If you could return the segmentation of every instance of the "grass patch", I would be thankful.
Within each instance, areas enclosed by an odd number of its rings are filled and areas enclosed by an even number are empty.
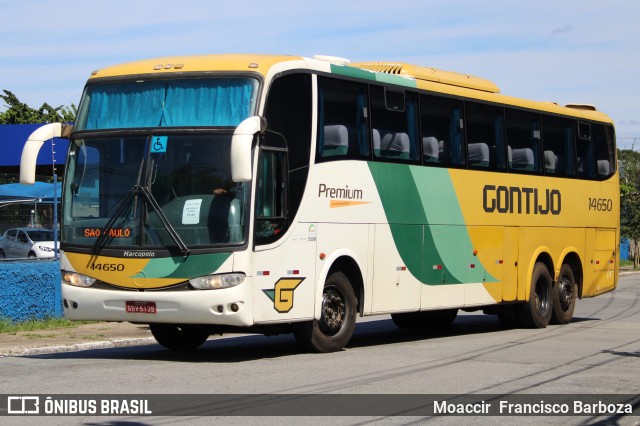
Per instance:
[[[633,267],[633,260],[620,260],[620,267]]]
[[[80,338],[84,340],[99,340],[106,339],[106,335],[101,333],[95,333],[97,334],[86,336],[81,336]]]
[[[0,333],[13,334],[19,332],[25,332],[59,328],[74,328],[82,324],[88,324],[98,322],[96,321],[73,321],[63,318],[48,318],[40,320],[35,319],[19,322],[12,322],[11,320],[0,318]]]
[[[54,333],[45,334],[33,333],[26,333],[21,336],[31,339],[54,338],[58,336],[58,335]]]

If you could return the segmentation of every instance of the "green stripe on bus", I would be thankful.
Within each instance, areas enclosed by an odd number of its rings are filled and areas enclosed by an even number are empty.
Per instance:
[[[392,84],[411,87],[412,88],[416,88],[417,86],[416,80],[412,78],[408,78],[397,75],[382,73],[376,73],[376,81]]]
[[[375,81],[375,73],[357,68],[353,67],[332,64],[330,65],[331,73],[346,76],[355,78]]]
[[[473,255],[473,249],[448,171],[443,169],[369,162],[369,166],[375,183],[398,251],[403,261],[412,274],[423,283],[431,285],[472,282],[497,281],[479,264],[479,259]]]
[[[141,273],[131,278],[145,277],[150,278],[182,278],[186,279],[210,274],[216,271],[231,255],[231,253],[215,253],[211,254],[191,255],[187,257],[178,257],[151,259]]]
[[[356,78],[404,86],[415,88],[418,86],[414,78],[406,78],[401,76],[390,74],[373,72],[354,67],[331,64],[331,73]]]

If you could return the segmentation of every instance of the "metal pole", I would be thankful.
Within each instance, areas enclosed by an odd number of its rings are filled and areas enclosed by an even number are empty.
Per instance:
[[[57,190],[57,175],[54,170],[53,178],[54,188],[53,190],[54,192],[53,219],[53,223],[54,241],[54,256],[57,260],[58,256],[58,220],[57,207],[58,203]]]
[[[55,139],[52,134],[51,143],[52,169],[54,187],[53,188],[54,199],[53,210],[53,222],[54,244],[54,258],[57,259],[59,258],[58,249],[58,219],[57,208],[58,204],[57,187],[57,180],[55,152]]]

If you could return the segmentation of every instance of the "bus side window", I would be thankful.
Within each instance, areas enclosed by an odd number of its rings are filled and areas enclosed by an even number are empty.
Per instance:
[[[427,165],[461,166],[465,164],[464,145],[462,118],[463,105],[461,101],[454,99],[429,95],[420,95],[420,106],[423,153],[423,161]]]
[[[286,193],[287,161],[287,153],[285,149],[262,147],[258,160],[255,214],[255,244],[267,244],[275,241],[283,235],[287,225],[287,197]],[[267,134],[266,138],[277,138],[280,136]]]
[[[337,79],[324,77],[318,77],[318,120],[316,161],[325,161],[346,158],[369,158],[368,114],[367,86]]]
[[[295,217],[301,202],[308,177],[310,156],[312,127],[312,97],[311,93],[312,79],[311,74],[300,73],[284,74],[274,80],[269,90],[264,111],[269,130],[279,133],[285,138],[286,143],[289,175],[287,182],[288,209],[287,213],[290,220]]]
[[[508,108],[505,112],[507,135],[507,161],[510,170],[518,172],[541,172],[540,149],[541,142],[540,117],[538,114]]]
[[[470,167],[499,169],[502,170],[506,169],[506,154],[504,138],[504,109],[502,108],[471,102],[466,102],[465,107],[465,117],[467,141],[468,162]]]
[[[607,126],[599,124],[592,124],[592,142],[595,148],[596,170],[598,178],[605,178],[610,176],[616,171],[615,150],[615,138],[612,126]]]
[[[575,124],[574,120],[548,116],[542,116],[542,132],[543,152],[544,170],[546,175],[567,176],[576,176],[574,144],[575,146]]]
[[[371,95],[371,106],[372,140],[374,157],[404,161],[418,160],[419,150],[416,144],[416,98],[415,94],[402,91],[395,91],[379,86],[370,87]]]
[[[595,178],[595,154],[593,144],[591,139],[578,139],[576,146],[578,163],[577,168],[578,176],[582,178]]]

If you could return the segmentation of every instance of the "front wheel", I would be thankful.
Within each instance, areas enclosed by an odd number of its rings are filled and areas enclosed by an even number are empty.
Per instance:
[[[541,262],[537,262],[534,266],[531,281],[531,287],[529,300],[525,303],[517,306],[519,320],[522,325],[529,328],[545,328],[548,324],[550,320],[552,312],[552,279],[549,271],[545,264]]]
[[[551,323],[556,324],[567,324],[571,321],[576,304],[577,296],[578,292],[572,268],[568,264],[563,264],[560,270],[558,281],[552,292],[553,308],[551,319]]]
[[[196,349],[204,343],[209,336],[209,332],[199,326],[195,325],[163,324],[149,324],[150,329],[154,337],[159,344],[169,349],[184,351]]]
[[[341,272],[335,272],[329,276],[324,285],[320,319],[302,323],[294,324],[294,335],[297,341],[311,351],[326,353],[341,350],[350,340],[355,327],[357,310],[357,301],[351,284],[347,277]]]

